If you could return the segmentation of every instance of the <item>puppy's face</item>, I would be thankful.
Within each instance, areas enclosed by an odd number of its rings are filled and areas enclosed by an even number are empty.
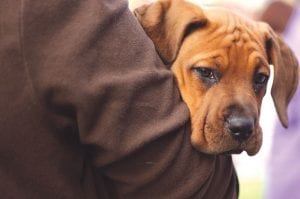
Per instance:
[[[194,146],[200,151],[211,154],[232,153],[239,153],[245,150],[250,155],[256,154],[260,148],[262,141],[262,133],[259,123],[259,117],[262,99],[265,94],[267,84],[270,74],[269,64],[274,64],[274,84],[272,88],[273,97],[280,118],[284,126],[287,126],[286,107],[297,87],[297,62],[291,51],[273,31],[265,24],[247,20],[233,14],[223,9],[211,8],[203,9],[180,0],[172,1],[163,1],[144,7],[137,12],[139,20],[149,36],[154,42],[159,53],[166,62],[171,64],[179,86],[180,92],[190,111],[192,127],[191,139]]]
[[[252,23],[248,22],[235,21],[234,16],[224,11],[210,9],[208,13],[204,13],[211,20],[205,26],[189,34],[183,42],[176,59],[172,66],[172,69],[176,76],[181,94],[190,111],[192,124],[192,143],[201,151],[208,153],[238,153],[245,150],[251,155],[256,153],[260,148],[262,141],[261,129],[259,125],[259,117],[261,102],[266,90],[266,87],[270,72],[267,55],[263,42],[260,36],[255,34],[255,30],[251,30]],[[212,15],[216,11],[219,15]]]

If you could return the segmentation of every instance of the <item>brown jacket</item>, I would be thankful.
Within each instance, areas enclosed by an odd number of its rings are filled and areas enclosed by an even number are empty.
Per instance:
[[[153,45],[128,9],[127,2],[119,0],[54,0],[44,1],[22,0],[1,0],[0,5],[0,163],[0,199],[75,199],[114,198],[205,198],[209,199],[220,198],[236,198],[236,191],[237,180],[230,156],[210,156],[196,152],[190,145],[189,114],[187,108],[181,100],[172,73],[162,63],[155,51]]]

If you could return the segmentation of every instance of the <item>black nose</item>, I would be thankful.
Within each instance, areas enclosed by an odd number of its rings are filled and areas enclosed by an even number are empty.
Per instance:
[[[244,141],[248,139],[251,135],[253,131],[254,127],[254,120],[252,117],[238,116],[230,116],[232,117],[228,117],[226,123],[227,121],[228,128],[230,131],[233,138],[239,141]]]

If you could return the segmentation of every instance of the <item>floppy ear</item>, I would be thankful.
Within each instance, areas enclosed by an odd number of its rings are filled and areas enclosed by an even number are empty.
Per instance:
[[[182,0],[162,0],[155,3],[138,7],[134,12],[137,18],[147,34],[153,42],[159,54],[165,63],[170,63],[175,60],[180,47],[183,40],[186,35],[193,30],[198,27],[204,26],[207,22],[207,20],[201,9],[198,7]]]
[[[286,128],[288,127],[288,122],[287,107],[295,92],[297,88],[298,82],[298,62],[294,54],[291,50],[286,44],[281,37],[270,28],[268,28],[268,34],[266,42],[266,46],[269,62],[271,64],[274,66],[274,78],[271,93],[279,118],[283,126]]]

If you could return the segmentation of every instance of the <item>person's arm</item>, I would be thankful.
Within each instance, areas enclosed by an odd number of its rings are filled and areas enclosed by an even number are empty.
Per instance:
[[[162,63],[153,45],[129,10],[125,1],[113,0],[63,0],[41,1],[23,0],[20,10],[20,45],[28,85],[35,102],[31,117],[40,117],[42,127],[35,129],[26,128],[27,133],[38,137],[40,142],[35,147],[33,139],[29,148],[36,152],[36,169],[30,182],[35,186],[35,195],[43,197],[43,188],[50,198],[45,176],[49,177],[49,184],[59,186],[52,189],[52,196],[61,196],[61,198],[183,198],[234,198],[236,194],[236,178],[230,156],[210,156],[199,153],[193,149],[190,142],[189,115],[186,105],[181,101],[172,72]],[[44,150],[53,147],[53,149],[43,157]],[[45,178],[44,185],[34,178]],[[22,174],[25,180],[31,173]],[[65,193],[61,193],[63,187],[68,187]],[[43,136],[39,133],[40,129],[44,132]],[[33,192],[28,191],[28,196]]]

